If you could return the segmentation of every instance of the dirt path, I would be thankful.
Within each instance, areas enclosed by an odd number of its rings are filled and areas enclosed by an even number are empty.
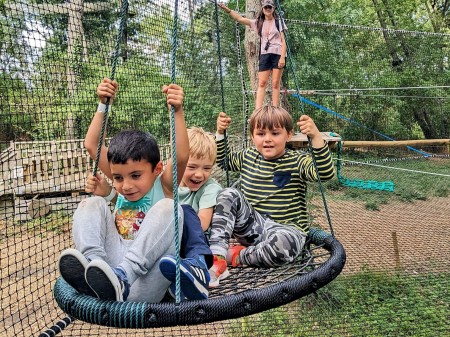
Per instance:
[[[356,272],[367,266],[371,269],[383,270],[396,268],[398,266],[403,270],[416,273],[429,272],[448,271],[450,266],[450,197],[444,198],[435,197],[425,201],[403,202],[395,202],[385,205],[381,205],[379,211],[368,211],[361,202],[350,201],[331,202],[329,206],[332,222],[336,236],[344,246],[347,254],[347,261],[344,272]],[[315,210],[314,214],[321,226],[325,228],[328,224],[322,208],[318,207],[321,213]],[[397,245],[394,244],[396,236]]]

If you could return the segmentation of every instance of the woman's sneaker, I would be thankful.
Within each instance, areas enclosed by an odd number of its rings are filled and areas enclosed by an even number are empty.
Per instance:
[[[186,258],[180,260],[180,288],[183,295],[190,300],[194,300],[207,299],[209,294],[208,289],[210,278],[206,264],[199,260],[192,258]],[[160,270],[164,277],[172,282],[170,289],[175,290],[176,272],[176,256],[166,255],[161,258],[159,265]]]
[[[117,268],[111,268],[104,260],[94,260],[89,263],[86,269],[85,276],[86,281],[99,298],[104,300],[125,301],[129,294],[130,288],[125,271],[119,267]]]
[[[209,285],[212,289],[212,287],[217,287],[219,284],[220,280],[227,278],[230,274],[227,268],[227,262],[224,258],[220,259],[217,258],[217,256],[214,256],[214,261],[213,265],[209,270],[210,277],[210,281]]]
[[[85,270],[89,263],[86,257],[79,251],[71,248],[72,249],[67,249],[62,252],[59,258],[58,263],[59,272],[64,280],[77,291],[81,294],[97,297],[95,293],[89,286],[85,278]]]

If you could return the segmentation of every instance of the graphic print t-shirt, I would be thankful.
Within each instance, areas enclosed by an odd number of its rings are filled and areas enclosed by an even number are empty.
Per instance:
[[[160,176],[155,181],[154,185],[150,191],[143,197],[137,201],[128,201],[123,195],[119,194],[117,200],[114,211],[115,223],[119,234],[126,240],[134,240],[135,237],[149,209],[155,205],[159,201],[165,198],[161,183]]]

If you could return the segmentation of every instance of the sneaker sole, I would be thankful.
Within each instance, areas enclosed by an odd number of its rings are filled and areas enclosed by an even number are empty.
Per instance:
[[[123,296],[121,291],[121,287],[118,278],[109,265],[105,262],[101,260],[94,260],[87,266],[85,274],[86,281],[99,298],[106,300],[121,301],[123,302]]]
[[[191,300],[204,299],[208,299],[209,292],[205,286],[198,281],[194,275],[182,265],[180,263],[180,286],[184,283],[189,283],[189,287],[182,287],[182,292],[187,299]],[[173,271],[174,265],[176,269],[176,260],[170,257],[166,257],[160,260],[160,269],[164,277],[166,277],[170,282],[175,282],[176,275]]]
[[[230,273],[228,269],[227,269],[220,275],[219,275],[215,281],[211,281],[210,280],[209,287],[212,288],[219,286],[220,281],[229,277],[230,275]]]
[[[95,297],[97,296],[89,286],[85,279],[85,272],[88,262],[82,253],[75,249],[67,249],[61,253],[58,262],[58,266],[60,274],[65,281],[72,287],[81,294],[87,295]]]

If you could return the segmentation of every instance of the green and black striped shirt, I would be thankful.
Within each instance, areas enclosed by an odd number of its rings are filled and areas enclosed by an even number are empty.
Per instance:
[[[230,152],[227,158],[229,171],[240,172],[240,189],[251,204],[259,213],[270,218],[279,223],[294,225],[307,233],[309,227],[306,202],[307,182],[317,182],[318,178],[311,155],[300,151],[287,149],[282,157],[274,160],[265,160],[256,148],[252,147],[241,151]],[[313,148],[319,174],[322,181],[332,179],[334,172],[332,160],[328,145],[324,144],[322,148]],[[217,160],[220,167],[224,168],[225,145],[223,140],[217,140],[218,154]]]

